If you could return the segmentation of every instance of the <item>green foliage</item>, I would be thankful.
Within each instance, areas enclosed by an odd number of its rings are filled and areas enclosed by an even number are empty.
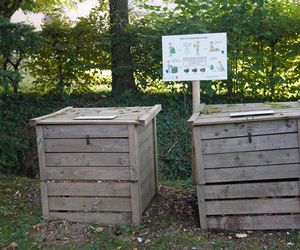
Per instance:
[[[19,84],[21,77],[20,71],[19,71],[21,63],[24,59],[29,57],[32,52],[39,47],[40,43],[40,38],[38,33],[34,31],[34,29],[32,26],[19,23],[12,23],[6,18],[0,16],[0,61],[2,68],[0,71],[0,84],[4,89],[5,92],[8,92],[9,86],[13,87],[15,93],[18,93]]]
[[[39,91],[44,92],[67,93],[88,91],[90,87],[98,83],[97,74],[103,67],[107,65],[108,58],[107,47],[107,39],[102,39],[100,35],[101,33],[97,22],[102,16],[97,17],[93,15],[88,19],[83,17],[74,27],[70,20],[53,14],[53,21],[45,25],[41,34],[46,41],[37,53],[33,54],[27,65],[31,73],[36,79],[35,83]]]
[[[26,152],[27,146],[24,144],[19,142],[18,138],[13,134],[13,124],[8,122],[2,121],[0,124],[0,170],[5,169],[14,168],[16,164],[22,156]]]
[[[149,86],[151,82],[161,80],[161,35],[213,32],[228,32],[228,63],[229,77],[227,81],[206,81],[202,86],[202,92],[212,97],[216,94],[226,94],[232,96],[237,96],[241,99],[251,97],[272,100],[283,97],[284,98],[296,97],[299,93],[300,66],[300,33],[300,5],[292,2],[279,0],[273,1],[269,0],[225,1],[219,0],[199,1],[193,0],[189,1],[175,0],[177,6],[174,11],[163,10],[159,11],[148,6],[150,13],[133,20],[131,29],[132,35],[132,50],[136,76],[141,86]]]

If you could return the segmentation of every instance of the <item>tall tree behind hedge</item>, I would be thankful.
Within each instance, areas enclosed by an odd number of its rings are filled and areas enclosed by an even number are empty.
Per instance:
[[[112,89],[113,93],[121,93],[127,90],[136,90],[136,86],[134,80],[132,65],[131,61],[130,46],[128,39],[128,25],[129,21],[128,16],[128,0],[109,0],[110,12],[111,38],[112,70]]]

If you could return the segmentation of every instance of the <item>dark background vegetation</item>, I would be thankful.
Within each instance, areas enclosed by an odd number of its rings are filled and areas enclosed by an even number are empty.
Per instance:
[[[190,82],[179,85],[172,83],[162,83],[161,35],[215,32],[228,32],[228,81],[201,81],[202,103],[222,103],[284,101],[297,100],[300,89],[300,4],[292,1],[272,0],[233,0],[223,1],[219,0],[197,1],[173,0],[177,7],[173,10],[147,5],[147,1],[135,1],[136,6],[144,10],[143,14],[129,10],[129,20],[126,15],[126,1],[122,0],[100,1],[100,5],[92,11],[88,17],[82,18],[75,24],[65,17],[60,8],[55,8],[51,11],[52,21],[44,25],[42,31],[38,32],[28,25],[11,23],[9,19],[13,8],[14,0],[4,0],[0,7],[0,171],[34,176],[38,175],[37,159],[34,129],[29,127],[28,122],[31,118],[46,114],[70,105],[79,107],[131,106],[162,104],[163,109],[157,119],[160,177],[164,179],[185,179],[191,176],[191,134],[187,122],[191,114],[191,93]],[[42,1],[38,7],[32,0],[26,3],[17,7],[38,11],[51,7],[61,1]],[[34,78],[30,88],[25,90],[20,89],[20,81],[29,75]],[[113,79],[99,77],[99,71],[112,69]],[[117,61],[120,49],[127,52],[125,60]],[[123,26],[117,27],[114,18],[125,18]],[[113,90],[94,92],[95,88],[102,87],[110,89],[111,85]],[[122,15],[112,15],[112,6],[115,14],[121,11]],[[6,7],[10,7],[10,12],[6,14]]]

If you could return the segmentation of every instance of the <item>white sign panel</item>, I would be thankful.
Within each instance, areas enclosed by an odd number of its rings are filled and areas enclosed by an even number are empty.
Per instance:
[[[163,62],[163,81],[181,81],[204,80],[222,80],[227,79],[227,38],[226,33],[210,33],[206,34],[179,35],[167,36],[162,36]]]

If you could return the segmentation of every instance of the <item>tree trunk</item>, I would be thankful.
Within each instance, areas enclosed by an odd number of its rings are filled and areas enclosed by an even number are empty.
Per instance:
[[[128,39],[127,27],[128,25],[128,0],[110,0],[110,8],[111,42],[112,64],[112,91],[115,95],[123,92],[127,90],[136,90],[136,86],[134,80],[132,65],[131,60],[130,47]]]

